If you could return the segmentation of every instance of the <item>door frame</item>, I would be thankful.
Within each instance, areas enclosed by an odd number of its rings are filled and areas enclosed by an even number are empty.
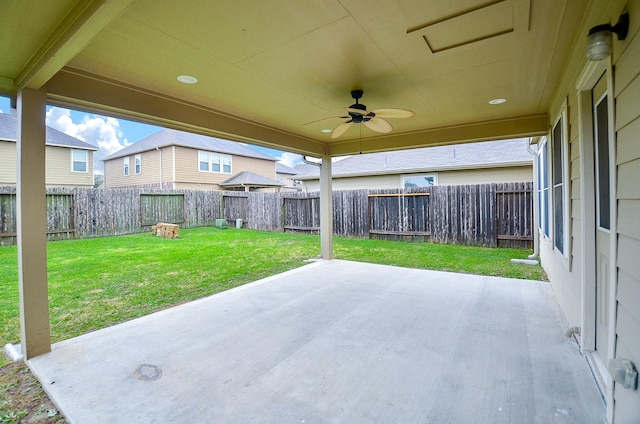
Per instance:
[[[610,203],[609,284],[609,314],[608,318],[609,328],[607,345],[609,357],[615,357],[617,266],[617,173],[616,161],[614,78],[611,57],[605,60],[587,63],[578,79],[576,86],[578,102],[578,124],[580,151],[580,177],[582,252],[581,277],[581,327],[580,344],[581,352],[586,356],[599,384],[607,404],[607,416],[610,421],[613,417],[613,382],[606,368],[608,359],[603,357],[601,362],[593,353],[596,349],[595,343],[596,329],[596,220],[595,177],[595,155],[593,129],[593,108],[591,91],[603,75],[607,82],[607,99],[608,105],[609,135]]]

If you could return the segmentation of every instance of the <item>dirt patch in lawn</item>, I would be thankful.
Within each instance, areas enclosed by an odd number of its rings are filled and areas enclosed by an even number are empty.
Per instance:
[[[55,407],[42,388],[39,382],[24,363],[20,361],[0,367],[0,423],[46,423],[67,424],[66,420]]]

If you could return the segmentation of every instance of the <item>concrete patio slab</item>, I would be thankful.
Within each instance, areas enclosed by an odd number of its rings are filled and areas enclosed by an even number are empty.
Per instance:
[[[28,361],[56,404],[72,423],[470,423],[603,423],[606,410],[589,369],[575,343],[562,337],[566,324],[548,283],[409,269],[335,260],[319,262],[203,299],[53,345],[53,352]]]

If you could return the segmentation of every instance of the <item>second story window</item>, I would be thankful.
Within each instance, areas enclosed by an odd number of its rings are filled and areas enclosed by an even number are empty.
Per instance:
[[[136,154],[134,158],[135,168],[135,174],[141,174],[141,154]]]
[[[78,150],[74,149],[71,150],[72,162],[72,172],[79,172],[84,173],[88,172],[88,152],[85,150]]]
[[[130,174],[129,165],[130,167],[130,157],[128,156],[123,158],[123,172],[124,176],[129,176]]]
[[[202,172],[223,173],[228,174],[232,174],[232,156],[203,151],[198,151],[198,170]]]

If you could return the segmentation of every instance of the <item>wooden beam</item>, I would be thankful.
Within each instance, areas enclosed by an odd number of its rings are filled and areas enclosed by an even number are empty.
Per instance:
[[[549,129],[549,119],[547,114],[533,115],[452,126],[430,129],[409,133],[393,134],[358,140],[349,140],[341,142],[336,142],[329,144],[329,152],[331,156],[336,156],[427,147],[468,142],[487,141],[541,135],[547,134]]]
[[[25,87],[39,89],[57,72],[61,69],[74,57],[87,46],[92,39],[132,4],[133,0],[87,0],[77,2],[51,32],[49,36],[26,64],[15,79],[15,85],[18,90]]]
[[[158,93],[148,91],[94,75],[66,68],[56,74],[47,84],[48,97],[52,103],[66,107],[83,109],[170,128],[264,146],[312,156],[323,156],[326,152],[327,148],[325,143],[237,117],[199,105],[187,102]]]

